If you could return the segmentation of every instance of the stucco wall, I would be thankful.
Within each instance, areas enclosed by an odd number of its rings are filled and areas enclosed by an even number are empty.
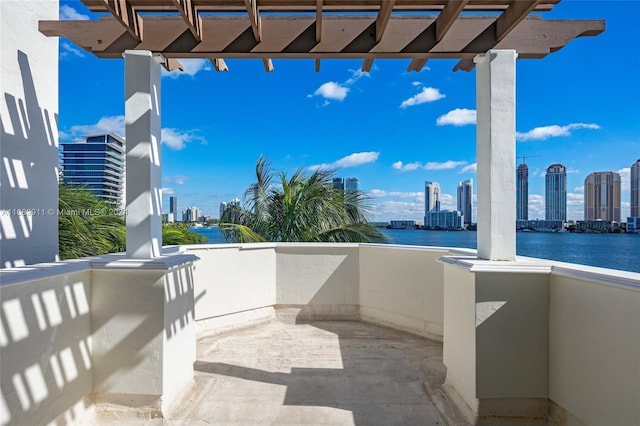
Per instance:
[[[0,4],[0,97],[0,119],[2,124],[0,132],[0,154],[2,158],[0,183],[0,268],[54,261],[58,252],[58,233],[56,212],[58,207],[58,132],[57,125],[58,103],[58,39],[46,37],[38,32],[38,19],[58,19],[58,0],[2,0]]]
[[[245,249],[238,246],[233,247],[213,246],[191,246],[188,252],[196,255],[201,259],[195,266],[194,272],[195,318],[199,320],[242,312],[275,305],[276,301],[276,257],[274,245],[244,245]]]
[[[277,287],[276,305],[358,305],[359,266],[358,261],[358,245],[289,245],[283,244],[276,247],[277,273],[276,277]]]
[[[635,425],[640,424],[640,286],[633,288],[595,282],[581,277],[578,269],[573,277],[553,274],[550,283],[550,340],[549,347],[550,379],[549,396],[553,401],[587,424],[604,424]]]
[[[77,265],[77,272],[57,275],[56,271],[67,265],[44,265],[40,267],[51,272],[47,278],[31,280],[16,285],[6,285],[7,279],[0,289],[1,310],[0,335],[0,424],[32,425],[52,423],[56,418],[69,419],[77,418],[85,407],[82,399],[92,392],[92,379],[90,297],[90,274],[88,266]],[[28,276],[31,271],[27,270],[21,274]]]
[[[362,319],[399,328],[442,341],[444,317],[444,266],[436,260],[449,252],[445,250],[405,247],[396,247],[365,245],[360,248],[360,283],[359,292],[360,312]]]

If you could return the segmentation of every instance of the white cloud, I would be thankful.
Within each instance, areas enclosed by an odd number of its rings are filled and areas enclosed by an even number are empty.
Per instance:
[[[423,85],[422,84],[422,82],[416,81],[414,81],[410,84],[415,87]]]
[[[583,220],[584,216],[584,193],[567,193],[567,219],[578,220]]]
[[[388,200],[374,204],[371,209],[371,220],[374,221],[387,222],[390,220],[415,220],[421,223],[423,222],[424,212],[424,202],[413,202],[392,200]]]
[[[76,125],[71,127],[70,133],[75,136],[87,136],[96,134],[111,133],[115,133],[122,136],[125,132],[125,119],[123,115],[119,115],[117,116],[109,116],[101,117],[97,123],[89,125]]]
[[[444,170],[451,169],[467,164],[467,161],[455,161],[449,160],[444,162],[428,162],[424,167],[425,170]]]
[[[80,13],[76,11],[73,7],[66,5],[61,5],[59,12],[59,20],[88,20],[91,18],[88,16]]]
[[[321,85],[314,93],[314,95],[323,97],[326,99],[337,100],[341,101],[345,99],[349,90],[350,89],[335,82],[331,81]]]
[[[325,163],[314,165],[308,167],[309,170],[332,169],[358,166],[364,164],[371,163],[377,161],[380,153],[378,152],[361,152],[359,153],[354,153],[344,157],[332,163]]]
[[[174,189],[166,187],[161,188],[162,195],[175,195],[175,193]]]
[[[429,102],[432,102],[441,99],[445,97],[445,95],[440,93],[439,89],[430,87],[424,87],[421,92],[405,100],[401,103],[400,108],[405,108],[409,106],[413,106]]]
[[[183,185],[186,181],[190,179],[190,176],[181,175],[177,175],[175,176],[164,176],[163,179],[164,182],[173,183],[180,185]]]
[[[189,131],[182,131],[178,129],[170,128],[162,128],[161,133],[162,143],[166,145],[173,150],[182,150],[186,145],[186,143],[194,141],[199,141],[202,143],[206,144],[205,139],[201,137],[196,135]]]
[[[97,123],[88,125],[77,125],[71,127],[69,137],[81,137],[98,134],[111,133],[115,133],[124,137],[125,131],[125,119],[122,114],[117,116],[108,116],[100,118]],[[161,138],[163,143],[173,150],[182,150],[188,142],[197,141],[202,143],[206,143],[205,139],[195,134],[195,131],[184,131],[173,128],[163,128],[161,131]]]
[[[566,170],[567,175],[568,174],[578,174],[581,172],[578,169],[568,168]]]
[[[62,58],[66,58],[72,56],[80,57],[81,58],[85,57],[85,55],[83,51],[73,46],[69,43],[63,41],[60,45],[60,51],[61,49],[60,56]]]
[[[536,140],[545,140],[551,137],[570,136],[572,130],[587,129],[596,130],[602,128],[598,125],[593,123],[572,123],[565,126],[554,125],[539,127],[533,129],[525,133],[516,132],[516,138],[521,141]]]
[[[439,126],[449,125],[458,126],[462,126],[472,124],[476,124],[476,110],[472,110],[464,108],[457,108],[437,118],[436,123]]]
[[[368,195],[375,198],[392,197],[404,199],[408,198],[412,198],[416,200],[416,201],[420,201],[424,202],[424,192],[409,192],[389,191],[377,189],[374,189],[370,191],[369,190]]]
[[[544,196],[537,194],[529,194],[528,203],[528,210],[529,215],[528,216],[530,220],[541,219],[545,219],[545,211]]]
[[[403,172],[416,170],[421,168],[422,164],[419,162],[414,162],[406,164],[405,165],[402,161],[398,161],[394,163],[393,162],[392,167],[393,169],[398,170]]]
[[[473,163],[466,166],[459,172],[461,173],[477,173],[477,163]]]
[[[363,77],[370,77],[370,73],[368,72],[364,72],[359,69],[355,70],[353,69],[348,70],[352,73],[352,77],[346,80],[344,84],[348,86],[352,85],[356,82]]]
[[[574,188],[574,192],[579,192],[584,193],[584,186],[579,186]]]
[[[617,173],[619,173],[621,177],[621,190],[625,192],[630,191],[631,187],[630,182],[631,182],[630,173],[630,168],[623,168],[617,171]]]
[[[183,65],[184,71],[176,70],[168,72],[163,67],[162,71],[162,75],[172,78],[178,78],[182,76],[190,76],[192,77],[201,71],[210,71],[211,69],[210,61],[206,59],[180,59],[179,62]]]

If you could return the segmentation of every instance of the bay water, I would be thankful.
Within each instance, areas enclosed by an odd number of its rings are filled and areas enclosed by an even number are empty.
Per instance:
[[[518,255],[559,261],[636,272],[640,272],[640,234],[628,234],[574,233],[564,232],[552,233],[518,232],[516,236],[516,251]],[[477,233],[473,231],[438,231],[382,229],[384,233],[390,237],[390,244],[470,248],[475,249],[477,245]],[[209,239],[208,244],[226,243],[218,228],[194,228],[190,230],[205,236]]]

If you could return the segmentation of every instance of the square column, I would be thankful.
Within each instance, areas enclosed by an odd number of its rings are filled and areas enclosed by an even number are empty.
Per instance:
[[[513,50],[491,50],[474,58],[476,65],[477,129],[478,224],[477,231],[478,258],[490,260],[515,260],[516,250],[516,233],[515,228],[516,216],[515,161],[515,61],[518,54]]]
[[[161,80],[160,65],[163,59],[158,55],[154,55],[148,51],[126,51],[124,55],[125,61],[125,120],[126,154],[125,188],[126,196],[126,252],[128,258],[147,259],[160,256],[162,241],[161,200],[161,121],[160,116]]]

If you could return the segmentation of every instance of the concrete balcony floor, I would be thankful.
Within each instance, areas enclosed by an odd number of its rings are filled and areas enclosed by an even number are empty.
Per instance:
[[[442,362],[442,343],[401,332],[354,321],[316,321],[300,324],[275,321],[266,324],[222,335],[201,333],[198,340],[193,393],[166,416],[165,424],[179,425],[220,424],[229,425],[308,424],[365,425],[420,424],[425,425],[466,424],[440,391],[445,375],[445,367]]]

